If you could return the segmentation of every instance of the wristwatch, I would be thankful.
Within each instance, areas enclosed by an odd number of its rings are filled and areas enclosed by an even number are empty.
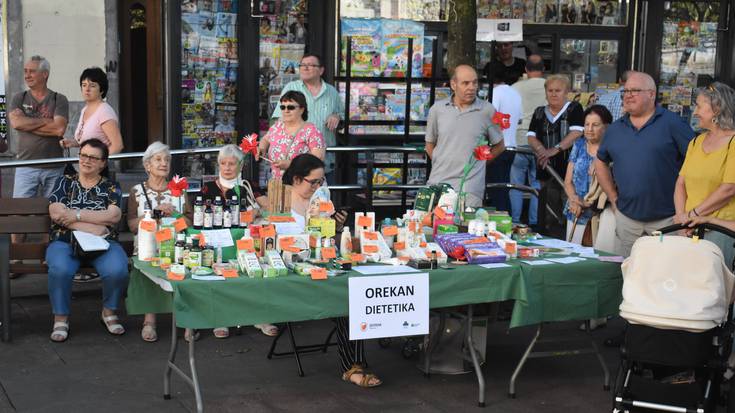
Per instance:
[[[75,213],[76,219],[77,221],[81,221],[81,210],[79,209],[74,210],[76,211]]]
[[[558,144],[554,145],[554,148],[560,151],[560,152],[563,151],[563,150],[560,143],[556,143]]]

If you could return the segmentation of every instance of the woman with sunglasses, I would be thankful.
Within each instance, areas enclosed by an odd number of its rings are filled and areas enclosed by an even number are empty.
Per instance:
[[[125,331],[115,312],[128,283],[128,258],[124,250],[116,241],[117,233],[116,227],[122,216],[120,207],[122,194],[118,184],[100,174],[105,167],[109,153],[107,144],[95,139],[90,139],[81,144],[79,156],[79,173],[72,176],[66,175],[59,179],[49,200],[49,214],[51,218],[50,242],[46,251],[46,259],[48,267],[48,291],[54,316],[54,322],[50,339],[55,342],[64,342],[68,337],[70,308],[73,278],[81,263],[94,266],[102,281],[103,295],[103,305],[100,318],[106,330],[113,335],[122,335]],[[107,250],[90,257],[80,258],[72,247],[72,232],[78,230],[106,238],[110,246]]]
[[[707,131],[690,141],[683,164],[676,182],[674,194],[674,201],[676,212],[674,223],[683,224],[695,217],[706,216],[729,221],[735,220],[735,90],[721,82],[715,82],[700,92],[696,98],[696,108],[693,115],[699,120],[699,127]],[[735,240],[719,232],[711,231],[706,234],[706,238],[720,246],[728,265],[732,264],[735,253],[732,246]]]
[[[313,214],[312,197],[317,190],[325,184],[325,165],[322,160],[310,154],[302,154],[294,157],[283,176],[283,183],[292,187],[291,194],[291,213],[298,224],[305,227],[309,216]],[[363,340],[349,340],[349,329],[347,317],[340,317],[333,319],[336,325],[336,332],[342,379],[364,388],[379,386],[382,382],[375,374],[365,372],[365,353]],[[340,233],[347,216],[343,210],[333,215],[337,225],[337,232]]]
[[[281,116],[268,131],[259,144],[259,155],[271,162],[272,178],[281,179],[284,171],[288,168],[293,158],[300,154],[309,153],[324,161],[326,148],[324,137],[315,125],[306,121],[308,117],[308,110],[305,96],[299,91],[287,91],[280,99]]]

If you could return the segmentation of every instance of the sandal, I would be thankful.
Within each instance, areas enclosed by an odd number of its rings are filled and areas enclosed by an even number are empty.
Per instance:
[[[379,386],[383,383],[377,376],[371,373],[365,373],[362,366],[355,364],[348,371],[344,372],[342,376],[342,380],[348,382],[352,383],[360,387],[366,388],[370,388]],[[362,379],[357,383],[352,381],[351,377],[356,374],[362,374]]]
[[[105,327],[108,333],[115,336],[119,336],[125,333],[124,327],[119,323],[118,324],[119,319],[117,315],[104,316],[102,313],[101,321]]]
[[[143,327],[141,331],[141,337],[143,341],[150,342],[157,342],[158,338],[155,324],[147,322],[143,322]]]
[[[229,337],[229,328],[225,327],[219,327],[221,328],[217,328],[213,329],[213,333],[216,338],[220,339],[224,339]]]
[[[260,330],[264,335],[272,337],[277,336],[279,331],[278,327],[272,324],[264,323],[266,324],[255,324],[254,327]]]
[[[68,337],[69,333],[69,324],[68,320],[66,321],[58,321],[54,322],[51,335],[50,336],[50,340],[53,342],[60,343],[66,341]]]
[[[184,340],[189,343],[192,339],[192,335],[195,342],[199,340],[201,336],[198,330],[194,330],[190,329],[186,328],[188,329],[185,329]]]

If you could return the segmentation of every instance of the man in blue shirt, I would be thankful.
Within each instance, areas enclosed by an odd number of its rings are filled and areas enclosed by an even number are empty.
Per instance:
[[[616,224],[615,253],[628,257],[636,239],[659,228],[672,224],[675,211],[673,200],[674,186],[690,140],[694,137],[694,133],[687,123],[676,114],[655,105],[656,87],[654,80],[647,74],[640,72],[631,72],[621,93],[623,97],[623,109],[627,114],[609,126],[598,152],[595,167],[599,183],[611,202],[615,212]]]
[[[622,106],[622,96],[621,92],[623,89],[623,85],[616,90],[600,96],[597,101],[597,103],[606,107],[610,112],[614,121],[615,121],[622,117],[624,113]],[[632,71],[628,70],[623,73],[620,80],[620,84],[624,85],[627,80],[628,76]]]

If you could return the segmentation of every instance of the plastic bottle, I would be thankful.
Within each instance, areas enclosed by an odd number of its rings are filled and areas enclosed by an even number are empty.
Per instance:
[[[186,245],[185,240],[186,237],[184,233],[177,234],[177,239],[174,248],[174,262],[177,264],[183,264],[183,258],[185,246]]]
[[[343,258],[348,258],[352,252],[352,238],[349,227],[345,226],[341,235],[340,244],[340,253]]]
[[[203,227],[204,219],[204,203],[201,196],[197,196],[193,208],[193,227],[196,229],[200,229]]]
[[[239,216],[240,206],[236,196],[232,196],[232,197],[229,204],[230,206],[230,211],[232,219],[232,227],[238,227],[239,225]]]
[[[246,197],[243,196],[240,201],[239,212],[247,211],[248,207]],[[240,228],[246,228],[248,227],[248,223],[238,218]]]
[[[213,228],[218,229],[222,228],[223,224],[223,202],[221,196],[216,196],[213,206]]]
[[[224,228],[228,229],[232,227],[232,221],[233,215],[232,215],[229,203],[225,203],[223,207],[223,215],[222,224],[223,228]]]
[[[143,218],[139,221],[138,228],[138,259],[147,261],[156,256],[156,242],[155,235],[157,228],[156,221],[152,218],[150,209],[145,209]],[[152,231],[144,229],[143,227],[152,228]]]
[[[204,214],[203,229],[207,230],[211,230],[213,227],[213,212],[212,208],[211,203],[207,200],[204,212]]]

